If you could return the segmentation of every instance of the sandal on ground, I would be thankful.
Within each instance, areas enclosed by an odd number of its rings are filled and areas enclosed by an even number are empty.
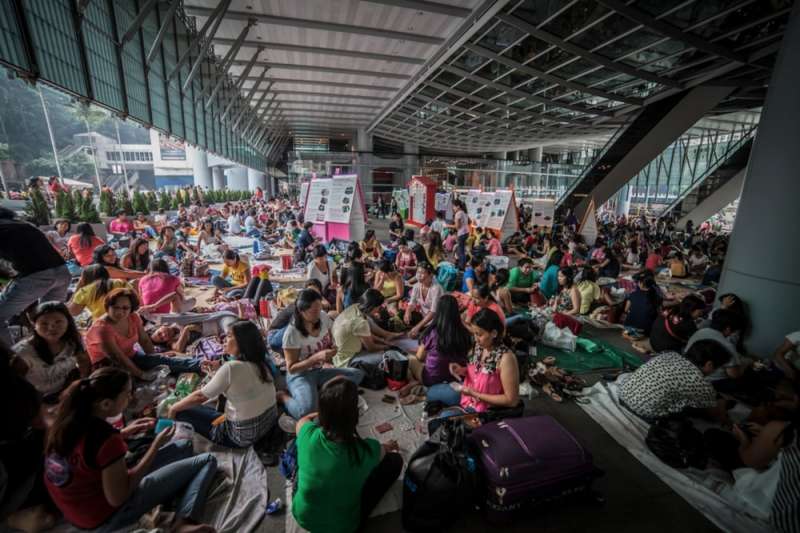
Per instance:
[[[542,387],[543,392],[554,401],[558,403],[562,403],[563,399],[555,390],[552,384],[548,383]]]
[[[552,366],[556,364],[556,358],[553,356],[547,356],[543,358],[541,362],[546,365],[548,366]]]

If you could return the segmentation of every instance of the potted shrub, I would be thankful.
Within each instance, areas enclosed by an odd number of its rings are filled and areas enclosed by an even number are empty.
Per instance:
[[[132,209],[133,213],[142,213],[146,215],[150,214],[145,197],[140,191],[136,190],[133,194]]]
[[[51,213],[43,194],[39,188],[33,188],[29,190],[28,197],[25,207],[25,219],[37,226],[49,226],[51,222]]]
[[[115,209],[115,201],[112,190],[106,187],[101,190],[100,197],[100,212],[106,216],[113,216]]]

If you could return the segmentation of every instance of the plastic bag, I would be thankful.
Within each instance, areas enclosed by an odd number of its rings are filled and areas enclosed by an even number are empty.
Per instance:
[[[541,344],[571,352],[575,352],[577,337],[567,328],[559,329],[554,323],[548,322],[545,326],[543,334],[542,333]]]
[[[193,373],[184,373],[179,376],[176,385],[174,394],[179,398],[183,398],[192,393],[200,382],[200,375]]]

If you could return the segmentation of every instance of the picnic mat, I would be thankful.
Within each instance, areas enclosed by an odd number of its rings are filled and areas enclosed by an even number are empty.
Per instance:
[[[572,352],[539,344],[537,350],[538,356],[555,356],[557,360],[556,365],[565,370],[575,373],[583,373],[603,369],[621,369],[624,362],[636,368],[642,365],[644,361],[635,355],[617,348],[606,342],[596,339],[592,339],[581,335],[577,340],[576,351]]]
[[[650,426],[626,409],[620,406],[618,400],[618,388],[616,383],[606,383],[601,381],[585,391],[591,402],[578,405],[616,441],[690,504],[723,531],[735,533],[758,533],[772,530],[763,512],[753,506],[734,483],[734,476],[738,479],[753,471],[747,468],[736,470],[733,477],[728,473],[711,468],[704,470],[692,468],[677,470],[668,466],[650,452],[644,441]]]

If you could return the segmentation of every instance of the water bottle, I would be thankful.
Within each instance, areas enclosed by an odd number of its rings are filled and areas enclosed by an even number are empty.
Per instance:
[[[259,253],[259,243],[258,239],[254,239],[252,249],[253,247],[253,254],[256,255]]]
[[[424,405],[423,407],[422,414],[421,418],[419,422],[418,432],[421,434],[426,435],[428,434],[428,417],[427,412]]]

